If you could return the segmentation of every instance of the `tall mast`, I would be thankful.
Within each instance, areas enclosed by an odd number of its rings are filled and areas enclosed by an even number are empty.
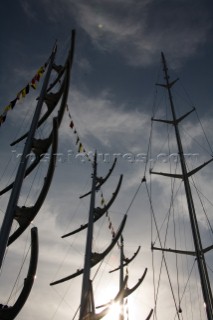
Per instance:
[[[86,316],[88,312],[87,308],[88,306],[87,304],[90,299],[88,299],[90,294],[92,299],[92,291],[90,277],[91,262],[92,254],[92,249],[93,227],[93,219],[95,204],[95,196],[97,168],[97,157],[95,152],[93,167],[92,184],[90,203],[88,226],[87,234],[86,247],[84,265],[84,269],[82,287],[80,310],[80,317],[79,319],[81,320]],[[93,301],[91,301],[92,303],[93,305]],[[94,310],[90,310],[93,311],[94,313]]]
[[[120,291],[123,285],[124,279],[124,269],[123,265],[124,259],[124,243],[123,236],[121,235],[120,252],[120,267],[121,265],[120,272]],[[123,302],[123,298],[122,296],[120,303],[121,310],[120,311],[119,320],[124,320],[124,313]]]
[[[166,85],[161,85],[166,88],[168,93],[170,104],[173,119],[172,123],[174,127],[179,154],[181,167],[182,171],[185,190],[188,209],[192,232],[195,250],[195,253],[198,267],[202,289],[203,297],[205,304],[207,316],[208,320],[213,320],[213,301],[211,288],[203,249],[195,209],[193,198],[189,181],[189,176],[187,171],[185,158],[184,156],[182,144],[180,136],[179,127],[178,128],[179,119],[177,119],[175,109],[171,92],[171,86],[177,81],[169,82],[168,70],[164,54],[161,52],[163,66],[163,70],[165,75]]]
[[[47,88],[56,52],[57,46],[55,45],[52,52],[50,59],[49,65],[47,71],[43,84],[37,105],[31,125],[30,129],[25,145],[19,166],[11,194],[8,204],[4,219],[2,225],[0,233],[0,270],[1,268],[4,257],[13,220],[17,204],[21,189],[23,180],[24,178],[30,152],[31,152],[32,142],[37,126],[43,103]]]
[[[79,316],[79,320],[94,319],[99,320],[105,316],[109,311],[109,303],[105,305],[106,307],[99,313],[95,313],[95,307],[92,283],[92,281],[90,278],[90,269],[103,260],[107,254],[111,251],[118,241],[123,231],[127,217],[127,215],[125,215],[117,231],[113,234],[111,242],[104,251],[100,253],[96,252],[92,252],[93,229],[93,225],[98,219],[102,217],[104,213],[108,210],[116,198],[120,188],[122,180],[123,175],[120,175],[119,181],[116,189],[108,203],[104,204],[103,208],[97,207],[95,209],[95,195],[96,191],[100,189],[100,187],[107,179],[110,175],[115,165],[115,161],[105,178],[101,178],[97,177],[97,153],[95,152],[93,164],[92,183],[92,189],[80,198],[90,194],[90,203],[88,223],[73,231],[61,237],[66,237],[76,233],[87,228],[87,235],[85,253],[84,264],[84,268],[78,270],[74,273],[68,276],[56,281],[52,282],[50,285],[58,284],[71,279],[82,274],[83,274],[81,297],[80,309]],[[115,302],[120,301],[120,297],[125,293],[126,278],[121,289],[113,300]]]

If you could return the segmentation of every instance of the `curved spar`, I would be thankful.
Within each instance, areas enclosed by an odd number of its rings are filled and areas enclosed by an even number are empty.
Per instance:
[[[46,178],[45,177],[44,183],[39,196],[34,206],[32,207],[17,207],[15,214],[15,219],[18,221],[19,225],[18,229],[14,231],[14,233],[9,237],[8,244],[9,245],[17,239],[26,229],[30,224],[37,214],[41,207],[45,199],[49,189],[51,183],[55,168],[55,166],[57,155],[58,134],[57,118],[53,118],[53,140],[50,161],[49,166]]]
[[[39,119],[37,127],[38,128],[42,125],[51,114],[57,105],[62,95],[64,88],[65,83],[65,79],[64,79],[58,92],[54,93],[47,93],[44,99],[44,103],[45,102],[47,106],[47,110],[41,118]],[[29,132],[27,132],[9,145],[13,146],[21,141],[27,137]]]
[[[24,285],[20,294],[13,306],[3,306],[0,310],[0,319],[3,320],[12,320],[16,318],[16,317],[23,307],[29,295],[34,282],[35,277],[37,268],[38,254],[39,247],[38,244],[38,234],[37,229],[38,228],[34,227],[31,230],[31,254],[29,267],[27,276],[24,281]]]
[[[145,268],[145,270],[142,276],[138,281],[135,286],[134,285],[131,289],[127,288],[129,287],[125,288],[124,297],[125,298],[135,291],[140,285],[143,281],[145,277],[147,272],[147,268]]]
[[[58,103],[60,99],[67,81],[67,79],[69,83],[69,77],[64,77],[63,83],[62,84],[58,92],[56,93],[48,93],[60,80],[66,70],[68,74],[70,69],[72,65],[74,53],[75,35],[74,29],[72,33],[72,38],[71,49],[69,53],[64,67],[63,66],[59,66],[53,65],[53,69],[58,72],[58,76],[56,78],[47,90],[46,98],[45,101],[47,105],[48,109],[47,111],[38,122],[38,127],[47,119],[54,109]],[[23,139],[27,137],[28,133],[28,132],[10,144],[12,146],[23,140]]]
[[[104,214],[110,207],[113,203],[116,198],[121,186],[122,181],[123,177],[122,174],[119,179],[119,181],[116,189],[112,197],[108,203],[102,208],[98,207],[94,209],[93,220],[93,222],[95,222],[103,216]],[[62,236],[62,238],[64,238],[74,234],[82,230],[83,230],[88,227],[88,223],[82,225],[77,229],[69,233]]]
[[[25,175],[25,177],[29,175],[34,169],[45,155],[51,144],[52,140],[53,131],[52,131],[47,139],[43,140],[37,140],[35,138],[34,140],[34,144],[38,141],[39,141],[40,144],[41,142],[42,141],[42,147],[39,153],[35,147],[35,154],[36,156],[34,160],[29,166],[26,170]],[[60,107],[58,113],[57,119],[58,123],[58,128],[59,128],[63,118],[64,112],[66,107],[67,95],[69,84],[69,80],[68,76],[69,75],[65,76],[65,83],[64,92]],[[12,183],[0,191],[0,196],[7,192],[8,191],[13,187],[14,183],[13,181]]]
[[[122,299],[127,297],[137,289],[143,281],[145,277],[147,272],[147,268],[146,268],[142,276],[138,281],[135,286],[133,286],[130,290],[125,284],[125,287],[122,292]],[[98,308],[107,306],[111,304],[113,302],[111,301],[103,305],[99,306],[98,307]],[[123,288],[123,283],[122,286]],[[124,280],[125,282],[125,279]]]
[[[126,276],[122,285],[122,290],[120,291],[120,295],[117,300],[116,302],[123,299],[127,297],[131,294],[140,286],[143,281],[145,277],[147,272],[147,268],[146,268],[142,276],[138,281],[135,286],[134,286],[130,289],[126,286],[127,282]],[[151,318],[153,311],[153,309],[151,309],[148,315],[145,320],[149,320]],[[112,304],[112,301],[111,301],[106,304],[97,307],[97,308],[109,306]],[[103,312],[106,310],[108,309],[104,309]],[[108,313],[106,312],[104,315],[105,315]],[[99,319],[101,318],[96,318]]]
[[[114,168],[117,161],[117,158],[115,158],[113,164],[108,173],[105,177],[106,178],[97,178],[97,183],[95,187],[95,190],[99,190],[102,185],[104,184],[111,174]],[[90,190],[89,192],[88,192],[85,194],[79,197],[80,199],[92,193],[91,192]]]
[[[115,245],[121,235],[126,222],[127,216],[128,215],[125,215],[117,232],[115,236],[112,240],[111,243],[103,253],[92,253],[91,262],[91,268],[97,264],[102,260],[104,259],[106,255],[110,252]],[[54,285],[71,279],[83,273],[84,271],[84,269],[79,269],[78,271],[71,275],[56,281],[51,283],[50,285]]]
[[[100,308],[106,306],[107,306],[106,308],[99,313],[94,315],[94,320],[98,320],[102,318],[108,314],[110,307],[112,304],[120,302],[123,299],[126,285],[127,285],[128,277],[129,276],[126,276],[123,282],[122,286],[120,290],[114,299],[111,300],[110,303],[99,306],[96,308]]]
[[[23,178],[33,170],[44,155],[52,143],[52,146],[49,165],[46,177],[40,193],[34,206],[30,208],[22,207],[23,208],[16,207],[18,199],[12,202],[12,210],[8,210],[10,221],[12,223],[13,218],[17,220],[19,224],[18,228],[10,237],[8,242],[9,232],[10,228],[8,228],[8,235],[3,237],[6,239],[5,245],[11,243],[27,228],[32,220],[38,212],[42,205],[49,189],[55,167],[57,153],[58,127],[62,120],[67,101],[70,75],[69,70],[72,64],[74,52],[74,46],[75,32],[73,29],[72,34],[72,41],[70,50],[65,67],[59,67],[55,65],[51,68],[51,64],[50,65],[48,71],[48,77],[46,77],[45,86],[42,87],[41,96],[39,99],[40,105],[40,109],[44,99],[48,108],[48,114],[45,114],[40,120],[42,123],[48,117],[60,99],[61,99],[61,106],[58,112],[58,117],[53,119],[53,128],[51,133],[48,138],[43,140],[37,139],[33,139],[34,131],[37,124],[39,112],[35,113],[38,117],[33,120],[29,136],[26,145],[29,147],[24,149],[26,154],[25,160],[32,149],[35,152],[36,158],[32,165],[26,169],[26,161],[24,161],[25,166],[23,167],[20,175],[22,179],[18,179],[22,182]],[[38,258],[38,243],[37,228],[31,228],[31,255],[27,277],[24,281],[24,285],[15,303],[11,306],[4,305],[0,304],[0,320],[14,320],[24,305],[29,295],[34,281]],[[62,85],[58,93],[47,93],[55,84],[58,81],[66,69],[66,74]],[[52,69],[55,69],[58,73],[58,77],[56,81],[46,89],[47,87],[48,78]],[[54,46],[51,62],[53,63],[54,55],[56,51],[56,46]],[[18,198],[18,192],[20,192],[20,187],[14,198]],[[5,189],[9,190],[8,185]],[[12,188],[14,183],[10,184]],[[18,186],[22,186],[20,182]],[[46,96],[44,97],[45,93],[46,91]],[[16,183],[15,186],[14,191],[16,187]]]
[[[111,273],[115,271],[119,270],[123,267],[127,266],[130,262],[132,262],[139,252],[141,247],[139,246],[137,250],[130,259],[128,258],[124,258],[124,263],[115,269],[114,269],[108,272]]]

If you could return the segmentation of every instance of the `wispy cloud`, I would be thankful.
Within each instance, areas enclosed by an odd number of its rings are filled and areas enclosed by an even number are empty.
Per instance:
[[[116,105],[113,95],[107,90],[100,92],[100,94],[95,96],[88,95],[82,91],[72,90],[72,93],[70,97],[70,107],[74,122],[82,138],[86,140],[86,144],[90,141],[90,147],[93,147],[92,138],[97,140],[102,146],[109,147],[116,146],[120,149],[132,151],[134,150],[134,146],[138,145],[138,141],[143,136],[145,136],[145,132],[149,123],[149,117],[147,114],[136,112],[138,111],[127,110],[123,104]],[[63,132],[67,133],[67,129]]]
[[[161,3],[152,0],[140,2],[136,1],[128,1],[120,2],[104,1],[100,2],[95,0],[90,2],[84,1],[60,1],[64,6],[64,11],[69,12],[75,19],[77,24],[87,33],[94,44],[101,50],[106,50],[109,52],[116,52],[123,56],[129,65],[142,66],[151,64],[156,58],[160,51],[164,50],[174,58],[184,59],[189,57],[196,53],[199,47],[207,41],[209,31],[212,26],[208,10],[203,3],[196,4],[192,1],[183,4],[183,1],[175,1],[169,2],[166,6]],[[53,5],[49,10],[53,10],[55,19],[59,19]]]

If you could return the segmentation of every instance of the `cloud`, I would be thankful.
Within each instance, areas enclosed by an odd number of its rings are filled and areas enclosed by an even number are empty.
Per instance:
[[[145,66],[153,62],[161,49],[165,48],[166,52],[181,59],[192,56],[206,40],[210,26],[206,9],[200,3],[194,7],[192,2],[172,1],[161,8],[165,1],[142,1],[118,0],[96,1],[55,1],[44,0],[42,11],[46,9],[49,19],[56,24],[63,19],[72,23],[72,17],[76,18],[77,28],[84,29],[90,48],[111,54],[115,53],[130,65]],[[49,288],[49,282],[73,272],[83,264],[85,239],[86,231],[65,241],[58,239],[61,235],[74,229],[87,220],[88,202],[78,200],[78,195],[90,189],[91,179],[91,163],[76,163],[72,158],[70,163],[57,163],[54,178],[46,200],[34,223],[39,226],[40,250],[38,277],[28,302],[18,318],[23,320],[42,317],[67,318],[75,312],[80,300],[81,279],[75,279],[62,288],[59,284],[58,289]],[[92,150],[96,147],[102,152],[107,152],[111,154],[115,152],[136,154],[140,152],[146,153],[149,133],[150,117],[137,103],[132,109],[125,98],[118,99],[113,90],[106,87],[97,93],[85,88],[86,84],[82,81],[77,88],[74,80],[69,99],[69,106],[75,124],[84,145]],[[144,311],[144,318],[153,304],[151,296],[146,294],[152,290],[150,243],[150,221],[147,195],[143,185],[129,213],[124,235],[126,242],[125,252],[132,253],[140,243],[143,247],[140,254],[129,269],[131,273],[130,288],[134,282],[134,276],[136,281],[145,265],[149,267],[148,286],[142,285],[132,297],[133,303],[130,312],[136,320]],[[121,156],[115,169],[107,184],[102,187],[107,202],[114,190],[120,173],[124,173],[124,181],[117,199],[110,210],[111,217],[116,228],[129,205],[141,180],[143,172],[143,163],[135,163]],[[156,202],[157,218],[160,226],[168,210],[170,202],[165,202],[170,190],[170,183],[166,178],[160,181],[159,176],[152,175],[155,186],[152,191]],[[59,131],[59,151],[67,152],[68,148],[76,151],[75,138],[69,126],[69,120],[66,116]],[[84,58],[83,45],[78,47],[76,63],[82,69],[89,73],[94,71],[88,55]],[[108,242],[110,233],[105,238],[105,233],[109,232],[102,220],[94,226],[95,236],[99,231],[99,241],[104,248]],[[10,114],[13,129],[23,121],[25,105],[17,106]],[[158,306],[168,312],[170,300],[165,292],[168,285],[167,276],[163,274],[161,288],[164,294],[163,298],[168,304],[166,310],[163,303]],[[201,178],[210,197],[212,188],[207,175]],[[108,259],[103,265],[107,274],[111,266],[117,267],[117,262]],[[101,163],[97,172],[104,176],[111,165]],[[18,67],[16,71],[17,80],[25,78],[25,70]],[[190,123],[186,123],[186,130],[192,129],[200,139],[200,131]],[[5,281],[6,286],[9,275],[19,268],[12,262]],[[154,146],[162,145],[162,132],[160,128]],[[28,17],[32,13],[27,1],[22,2]],[[107,285],[105,272],[101,272],[102,284],[100,290]],[[33,111],[32,97],[24,101]],[[203,124],[211,132],[211,118]],[[64,301],[64,296],[70,286],[69,297]],[[178,205],[186,208],[180,196]],[[78,44],[85,41],[85,37],[80,35]],[[173,255],[167,258],[171,263],[175,260]],[[143,304],[145,300],[148,306],[146,312]],[[205,225],[203,222],[202,233],[206,233]],[[48,135],[41,130],[44,139]],[[29,178],[25,189],[29,190]],[[101,204],[97,194],[97,206]],[[164,310],[159,310],[165,319]],[[39,172],[41,177],[40,186],[44,175]],[[171,276],[175,274],[173,264]],[[133,315],[134,310],[138,309],[137,315]],[[118,256],[116,249],[112,255]],[[113,280],[117,284],[117,274]],[[44,295],[49,298],[42,301]],[[174,309],[170,318],[174,317]],[[172,248],[172,242],[167,244]],[[42,173],[46,172],[46,165]],[[139,257],[143,259],[142,265]],[[0,157],[3,163],[4,157]],[[31,75],[27,73],[27,78]]]
[[[196,5],[193,0],[186,3],[182,1],[174,1],[170,2],[149,0],[141,2],[137,1],[128,1],[120,2],[104,1],[100,2],[95,0],[91,1],[65,1],[61,0],[60,15],[62,8],[74,18],[78,26],[80,26],[90,38],[94,45],[101,50],[107,51],[111,53],[117,53],[124,58],[129,65],[136,66],[144,66],[149,65],[155,61],[160,52],[165,50],[167,54],[173,57],[174,64],[177,65],[176,59],[180,60],[188,58],[195,54],[200,46],[204,45],[208,38],[208,33],[212,26],[209,13],[207,7],[200,3]],[[52,11],[56,20],[60,19],[56,7],[52,6],[47,9]],[[50,4],[46,0],[45,4]]]
[[[80,136],[92,151],[95,148],[91,139],[99,141],[99,144],[106,148],[112,148],[112,146],[119,149],[114,151],[139,151],[137,142],[145,132],[148,124],[149,124],[149,117],[146,113],[131,110],[127,111],[124,103],[121,102],[120,105],[116,105],[113,95],[108,90],[104,90],[97,95],[93,96],[81,91],[72,89],[72,92],[69,98],[70,104],[69,105],[75,126]],[[66,134],[69,129],[65,129],[64,132]]]

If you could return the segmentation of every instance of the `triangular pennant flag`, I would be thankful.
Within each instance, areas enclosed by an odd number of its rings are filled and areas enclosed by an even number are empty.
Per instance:
[[[5,121],[6,117],[6,115],[1,115],[0,118],[0,125]]]
[[[21,92],[23,99],[26,95],[26,86]]]
[[[80,153],[83,152],[83,146],[80,142],[78,149],[79,154]]]
[[[103,197],[101,199],[101,205],[103,206],[105,203],[105,201]]]
[[[78,135],[76,141],[76,146],[78,144],[80,140]]]
[[[32,79],[30,84],[33,89],[36,89],[36,82],[35,84],[36,81],[34,77],[33,79]]]
[[[28,83],[26,87],[25,86],[26,94],[28,94],[29,93],[30,87]]]
[[[17,100],[20,100],[22,97],[22,91],[20,91],[17,95]]]
[[[8,110],[12,109],[12,107],[10,103],[9,105],[5,107],[3,114],[7,112]]]
[[[39,68],[37,72],[37,75],[39,75],[39,79],[40,77],[44,72],[45,70],[43,66]]]
[[[15,105],[17,100],[18,100],[17,96],[13,101],[10,102],[11,108],[13,109]]]
[[[36,74],[33,78],[30,83],[28,83],[26,87],[25,87],[17,94],[15,99],[11,101],[9,105],[5,107],[2,114],[0,116],[0,124],[1,124],[5,121],[6,117],[6,114],[8,110],[13,109],[18,99],[19,100],[24,97],[29,93],[30,87],[30,86],[34,89],[36,89],[36,81],[39,81],[41,76],[45,71],[45,69],[48,64],[49,63],[45,63],[45,65],[39,68]],[[49,59],[48,60],[49,62]]]
[[[70,124],[70,128],[72,128],[73,130],[74,124],[72,120],[71,120]]]

